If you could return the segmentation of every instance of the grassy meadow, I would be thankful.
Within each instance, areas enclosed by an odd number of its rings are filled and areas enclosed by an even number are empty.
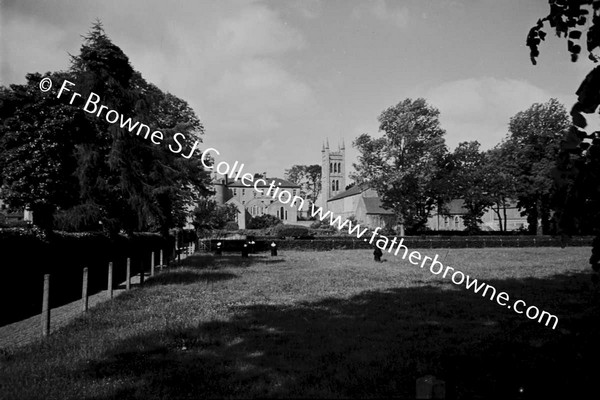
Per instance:
[[[176,399],[274,397],[415,398],[415,379],[430,374],[446,382],[446,398],[576,398],[597,387],[597,369],[593,367],[600,359],[599,291],[590,281],[587,247],[556,248],[420,249],[422,255],[438,255],[444,263],[509,293],[513,300],[520,298],[559,317],[559,324],[555,330],[531,320],[429,272],[389,254],[384,263],[374,263],[370,250],[344,250],[324,252],[283,251],[278,258],[256,253],[246,260],[233,253],[218,258],[200,253],[185,260],[182,267],[170,269],[134,289],[96,307],[44,341],[21,348],[0,350],[0,399]]]

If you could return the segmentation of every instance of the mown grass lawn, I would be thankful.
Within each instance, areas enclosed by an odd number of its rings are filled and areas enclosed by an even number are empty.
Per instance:
[[[598,287],[591,284],[588,264],[589,248],[497,248],[485,249],[420,250],[423,255],[438,255],[447,264],[527,302],[558,316],[560,322],[554,330],[516,313],[403,260],[387,255],[385,263],[375,263],[369,250],[345,250],[326,252],[283,252],[279,258],[257,253],[245,261],[236,254],[215,258],[207,254],[185,259],[186,266],[165,272],[143,286],[102,304],[43,342],[0,355],[0,399],[191,399],[233,397],[380,397],[415,398],[415,379],[431,373],[446,382],[447,398],[570,398],[597,393],[600,332]]]

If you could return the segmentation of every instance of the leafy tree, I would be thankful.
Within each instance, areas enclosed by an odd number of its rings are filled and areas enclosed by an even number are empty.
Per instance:
[[[507,164],[507,160],[503,156],[500,148],[498,146],[486,152],[483,166],[487,180],[486,189],[488,194],[492,201],[491,209],[496,215],[499,221],[499,227],[500,231],[507,231],[507,218],[506,211],[510,201],[517,198],[517,192],[516,187],[517,183],[517,179],[511,172],[510,166]]]
[[[193,211],[193,220],[192,222],[197,232],[211,231],[217,229],[223,229],[229,221],[233,221],[237,215],[237,208],[233,205],[229,204],[225,205],[218,205],[214,200],[206,198],[198,200],[196,207]]]
[[[576,93],[578,98],[571,111],[572,124],[565,132],[557,158],[557,166],[554,172],[557,193],[556,200],[558,227],[563,236],[584,230],[587,225],[595,235],[590,263],[596,272],[600,271],[600,132],[588,132],[587,123],[584,113],[595,113],[600,105],[600,67],[595,67],[585,78]],[[539,19],[536,25],[530,29],[527,39],[527,44],[530,49],[531,60],[535,64],[539,51],[539,45],[546,35],[543,29],[546,21],[557,36],[567,38],[567,48],[573,62],[577,61],[581,52],[580,40],[586,30],[586,49],[590,60],[596,62],[600,59],[593,52],[600,47],[600,2],[593,0],[549,0],[550,12],[546,17]],[[596,274],[593,278],[597,283],[600,279]]]
[[[485,163],[485,153],[481,151],[479,142],[475,141],[463,142],[459,144],[452,154],[453,169],[448,181],[452,182],[454,193],[454,197],[464,199],[464,206],[467,211],[463,218],[466,229],[471,232],[476,232],[480,230],[479,226],[482,222],[482,217],[486,210],[493,204],[493,200],[488,191],[489,179],[489,170],[484,167]]]
[[[443,136],[445,132],[439,125],[439,111],[426,103],[424,99],[420,98],[415,100],[407,99],[387,109],[379,116],[380,130],[384,132],[383,138],[373,138],[366,134],[359,136],[353,143],[360,153],[358,160],[354,167],[357,172],[353,177],[358,183],[367,183],[378,191],[384,207],[394,210],[401,224],[401,236],[405,227],[414,230],[424,229],[431,211],[436,202],[434,182],[439,166],[439,159],[443,157],[447,150]]]
[[[314,203],[321,192],[321,174],[322,176],[321,165],[295,165],[285,171],[285,178],[290,181],[299,185],[301,187],[300,196],[307,196],[308,199]]]
[[[536,103],[526,110],[518,113],[512,117],[509,123],[509,135],[498,148],[510,172],[516,179],[517,205],[524,210],[522,214],[527,215],[530,233],[534,234],[539,233],[548,234],[552,231],[550,226],[552,205],[551,199],[553,183],[552,172],[558,152],[559,142],[564,130],[568,127],[568,116],[564,107],[555,99],[551,99],[546,103]]]
[[[439,215],[448,215],[449,211],[448,206],[453,199],[462,197],[462,194],[457,192],[454,180],[452,178],[456,173],[456,166],[454,160],[454,154],[445,152],[441,157],[436,160],[436,167],[433,174],[431,183],[428,187],[427,196],[432,199]]]
[[[65,73],[48,73],[43,76],[39,74],[28,74],[26,84],[0,88],[0,118],[3,122],[0,126],[0,192],[4,200],[14,208],[28,208],[32,210],[35,224],[45,229],[50,229],[53,224],[53,212],[59,208],[71,207],[78,203],[78,180],[73,174],[77,164],[75,148],[89,133],[90,125],[81,109],[74,109],[57,98],[40,91],[39,84],[42,78],[50,78],[55,86],[71,76]]]

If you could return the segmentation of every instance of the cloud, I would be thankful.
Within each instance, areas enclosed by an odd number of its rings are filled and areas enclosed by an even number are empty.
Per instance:
[[[504,79],[487,77],[460,80],[445,83],[429,90],[426,96],[427,102],[441,111],[440,119],[442,126],[447,131],[446,142],[452,150],[459,142],[475,140],[479,141],[484,149],[491,148],[500,142],[508,132],[508,125],[510,118],[519,112],[528,108],[534,103],[541,103],[546,102],[553,97],[558,98],[568,110],[573,101],[572,96],[555,94],[550,93],[524,80]]]
[[[393,6],[389,5],[385,0],[372,0],[370,1],[364,1],[354,8],[352,14],[354,18],[363,18],[368,15],[372,16],[381,21],[392,24],[397,27],[404,28],[408,26],[409,20],[409,11],[407,7]]]
[[[273,11],[263,5],[254,4],[241,9],[238,14],[220,21],[217,30],[214,47],[224,54],[230,55],[234,57],[247,56],[260,56],[271,55],[284,52],[289,50],[302,48],[305,44],[303,37],[298,31],[290,27]]]
[[[304,17],[309,19],[313,19],[317,18],[321,16],[323,11],[322,0],[288,0],[284,3],[287,5],[294,11],[292,12],[297,12]]]
[[[25,43],[21,40],[11,40],[4,36],[0,41],[0,52],[2,56],[0,62],[0,84],[25,83],[25,74],[31,72],[38,72],[42,73],[55,70],[66,69],[68,65],[68,56],[65,48],[61,46],[65,33],[52,25],[46,24],[40,26],[39,22],[32,18],[8,19],[2,19],[2,36],[10,32],[10,37],[21,38],[30,37],[32,31],[43,29],[44,34],[37,36],[34,42]]]
[[[243,61],[235,67],[224,72],[218,82],[213,85],[210,92],[212,98],[222,106],[226,116],[224,123],[233,129],[238,120],[244,120],[243,129],[253,128],[262,131],[272,130],[280,127],[279,118],[295,114],[296,110],[301,109],[312,97],[311,90],[307,85],[295,78],[288,72],[272,61],[259,59],[250,59]]]

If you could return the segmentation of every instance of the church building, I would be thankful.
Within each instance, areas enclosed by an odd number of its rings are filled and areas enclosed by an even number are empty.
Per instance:
[[[326,211],[330,211],[336,216],[340,215],[345,219],[354,217],[361,226],[373,228],[379,227],[384,228],[393,226],[395,220],[393,212],[382,208],[377,192],[367,186],[352,186],[346,190],[345,146],[343,142],[337,151],[331,151],[328,139],[322,150],[322,188],[317,204]]]

